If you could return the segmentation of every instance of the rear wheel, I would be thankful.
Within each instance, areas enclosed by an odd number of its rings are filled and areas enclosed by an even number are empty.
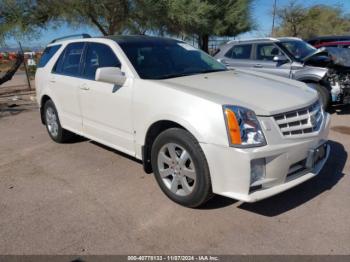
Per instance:
[[[67,141],[71,140],[74,135],[74,134],[62,128],[58,115],[56,108],[52,100],[49,100],[45,103],[44,108],[44,114],[45,124],[48,132],[50,136],[55,142],[60,143],[69,142]]]
[[[164,193],[172,200],[182,205],[190,207],[197,207],[205,203],[212,195],[212,191],[208,165],[204,153],[196,139],[188,131],[178,128],[171,128],[161,133],[156,139],[152,147],[152,166],[157,182]]]

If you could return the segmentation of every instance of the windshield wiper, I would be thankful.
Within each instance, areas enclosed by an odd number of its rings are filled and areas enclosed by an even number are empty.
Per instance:
[[[195,74],[196,73],[190,72],[192,73],[178,73],[168,74],[153,78],[156,79],[165,79],[178,77],[187,76]]]
[[[198,74],[207,73],[217,72],[228,71],[227,69],[208,69],[210,70],[206,70],[199,72],[198,73]]]
[[[153,79],[166,79],[180,77],[194,75],[208,73],[214,72],[227,71],[227,69],[208,69],[210,70],[198,71],[192,72],[176,73],[163,75],[155,78]]]

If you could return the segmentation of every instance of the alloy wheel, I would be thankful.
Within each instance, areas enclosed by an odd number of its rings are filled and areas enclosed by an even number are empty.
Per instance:
[[[53,137],[57,137],[58,135],[58,127],[59,129],[58,123],[58,119],[55,111],[52,107],[48,107],[46,111],[46,124],[49,132]]]
[[[162,181],[169,190],[173,193],[180,196],[186,196],[192,193],[196,183],[196,177],[197,179],[196,170],[193,161],[188,151],[179,145],[175,143],[166,143],[160,150],[158,154],[158,165],[159,173],[161,177]]]

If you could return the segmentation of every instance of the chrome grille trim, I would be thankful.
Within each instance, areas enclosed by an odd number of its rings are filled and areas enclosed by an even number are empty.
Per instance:
[[[319,100],[308,107],[280,114],[273,116],[275,121],[279,128],[281,133],[285,137],[291,137],[297,135],[309,134],[315,132],[319,131],[323,120],[323,111]]]

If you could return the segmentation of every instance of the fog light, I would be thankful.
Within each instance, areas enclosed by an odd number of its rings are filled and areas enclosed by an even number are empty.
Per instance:
[[[250,182],[251,186],[259,185],[260,184],[259,182],[265,178],[266,171],[265,168],[266,165],[265,158],[260,158],[262,159],[255,159],[251,161],[251,177]]]

